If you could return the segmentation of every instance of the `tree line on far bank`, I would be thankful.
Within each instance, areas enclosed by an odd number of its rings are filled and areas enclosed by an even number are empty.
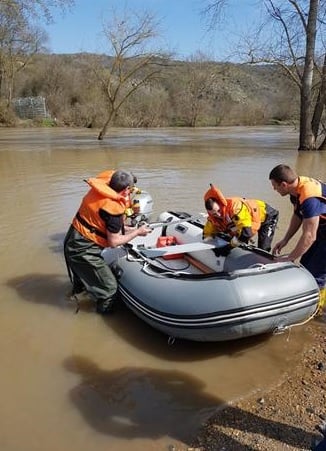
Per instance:
[[[159,76],[147,81],[140,86],[117,108],[110,122],[111,126],[134,127],[156,127],[185,126],[190,127],[232,125],[254,125],[288,123],[297,123],[299,116],[299,96],[297,91],[276,66],[255,66],[236,64],[211,62],[199,53],[189,61],[182,62],[164,58],[160,62]],[[102,128],[109,110],[113,110],[104,92],[104,83],[99,81],[98,72],[109,70],[114,59],[103,55],[83,54],[61,55],[48,55],[44,54],[35,56],[33,61],[16,79],[14,97],[28,97],[41,96],[45,97],[48,110],[57,125],[96,128]],[[10,113],[7,118],[2,114],[2,122],[17,123],[17,119]],[[131,79],[129,85],[136,84],[139,79]],[[124,93],[128,93],[129,86],[121,88]]]
[[[109,21],[102,23],[102,35],[106,41],[105,54],[50,55],[44,51],[46,36],[43,30],[35,25],[35,16],[50,21],[52,9],[72,7],[75,0],[0,0],[0,123],[9,125],[18,122],[12,105],[13,98],[43,96],[55,123],[62,125],[100,128],[98,139],[103,139],[110,126],[146,127],[185,126],[253,125],[290,122],[299,123],[299,150],[326,149],[326,57],[324,37],[326,0],[268,0],[259,4],[265,14],[263,22],[242,35],[234,53],[243,64],[219,63],[199,51],[184,61],[177,61],[172,54],[158,47],[160,28],[155,16],[147,11],[139,13],[125,9],[117,15],[113,10]],[[211,20],[211,27],[217,27],[217,20],[229,5],[229,0],[203,0],[203,13]]]

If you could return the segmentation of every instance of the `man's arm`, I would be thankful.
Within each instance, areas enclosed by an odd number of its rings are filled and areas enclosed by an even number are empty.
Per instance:
[[[319,216],[308,218],[302,220],[302,233],[295,247],[288,256],[288,259],[292,261],[297,259],[301,257],[311,246],[315,242],[317,234],[317,230],[319,225]]]
[[[302,220],[297,214],[293,213],[290,222],[288,229],[283,239],[276,243],[272,250],[273,255],[274,254],[279,254],[284,247],[288,244],[289,240],[293,237],[300,227],[302,223]],[[284,257],[285,260],[288,257]]]
[[[142,225],[142,226],[138,228],[134,228],[133,230],[128,230],[127,234],[124,235],[119,232],[120,233],[113,233],[109,231],[107,231],[107,238],[108,246],[113,248],[127,243],[137,236],[145,236],[152,231],[152,229],[146,225]]]
[[[296,214],[294,213],[291,218],[289,226],[287,231],[283,239],[284,240],[287,242],[294,236],[300,227],[302,223],[302,218],[301,218]]]
[[[119,215],[115,216],[110,214],[104,210],[100,208],[99,213],[100,216],[105,222],[107,230],[107,243],[108,247],[116,247],[125,244],[134,238],[138,236],[145,236],[152,231],[149,227],[145,225],[138,228],[126,226],[125,229],[125,234],[121,233],[122,224],[123,216]]]

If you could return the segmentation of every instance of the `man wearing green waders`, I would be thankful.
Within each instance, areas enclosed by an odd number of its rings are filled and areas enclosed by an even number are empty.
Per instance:
[[[110,312],[116,299],[117,287],[116,278],[102,256],[102,252],[105,247],[115,247],[125,244],[137,236],[145,236],[152,231],[148,226],[144,225],[138,228],[124,226],[124,214],[130,203],[130,191],[134,184],[135,178],[131,173],[120,170],[115,171],[106,171],[93,178],[87,180],[90,189],[84,197],[77,213],[74,218],[65,238],[64,245],[64,253],[69,275],[73,285],[72,294],[76,296],[85,291],[96,303],[96,311],[102,315]]]

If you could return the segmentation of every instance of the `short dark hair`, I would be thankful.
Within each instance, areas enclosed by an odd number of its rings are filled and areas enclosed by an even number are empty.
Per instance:
[[[118,170],[113,173],[113,174],[109,183],[109,186],[115,191],[119,193],[120,192],[127,188],[128,186],[132,187],[134,184],[135,177],[129,172],[127,172],[122,170]]]
[[[269,175],[269,180],[273,180],[277,182],[278,183],[284,182],[288,183],[292,183],[296,180],[298,176],[294,170],[288,166],[284,164],[280,164],[275,167],[272,170]]]

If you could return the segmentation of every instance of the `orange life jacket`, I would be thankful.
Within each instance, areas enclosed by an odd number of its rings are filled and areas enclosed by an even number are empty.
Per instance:
[[[126,208],[127,199],[112,189],[107,184],[110,180],[114,171],[106,177],[99,177],[91,178],[86,181],[90,186],[91,188],[84,197],[77,213],[72,223],[74,227],[81,235],[102,247],[107,247],[107,230],[104,222],[99,215],[99,210],[101,209],[112,215],[123,215]]]
[[[225,232],[231,219],[226,217],[226,211],[227,201],[222,192],[214,185],[210,184],[210,188],[204,195],[204,200],[205,202],[210,198],[216,199],[220,207],[221,211],[221,217],[219,218],[214,217],[211,213],[208,212],[208,217],[211,222],[216,227],[216,231]]]
[[[96,175],[96,178],[102,179],[107,182],[108,184],[110,180],[115,171],[116,170],[106,170]],[[133,191],[131,190],[129,195],[127,199],[126,197],[126,208],[125,212],[126,216],[131,216],[133,213],[133,208],[132,210],[133,204],[133,203],[131,199],[131,195]],[[135,187],[132,189],[136,189],[138,190],[139,189]]]
[[[227,201],[222,192],[215,186],[211,184],[210,185],[210,189],[207,191],[206,192],[204,196],[204,200],[205,202],[210,198],[216,199],[218,202],[221,208],[225,207],[227,203]]]
[[[297,199],[298,205],[302,205],[305,200],[312,197],[315,197],[325,201],[326,203],[326,185],[321,182],[317,180],[310,177],[300,176],[298,185],[296,189],[298,195]],[[319,216],[323,219],[326,219],[326,214]]]
[[[115,170],[105,170],[95,176],[96,178],[104,180],[107,183],[109,183],[113,174],[114,174]]]
[[[240,214],[242,207],[246,206],[250,213],[252,222],[251,227],[253,235],[259,230],[262,222],[264,222],[265,218],[262,214],[260,206],[258,201],[254,199],[248,199],[237,197],[225,198],[221,191],[215,186],[211,185],[210,189],[205,193],[204,198],[205,201],[210,198],[216,199],[219,204],[221,211],[221,217],[217,218],[208,212],[209,219],[216,227],[220,231],[224,231],[234,235],[238,234],[237,233],[236,229],[232,228],[233,224],[233,218]]]

